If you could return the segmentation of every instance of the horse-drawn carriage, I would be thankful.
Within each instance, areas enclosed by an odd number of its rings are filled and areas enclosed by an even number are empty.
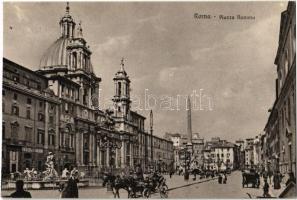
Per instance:
[[[157,174],[154,174],[145,178],[146,179],[139,179],[133,176],[130,176],[122,177],[109,174],[105,174],[103,177],[103,187],[104,185],[109,184],[113,193],[115,198],[117,197],[120,198],[119,194],[119,190],[122,189],[126,190],[128,193],[128,198],[132,198],[143,197],[148,198],[154,193],[159,193],[161,198],[167,198],[168,196],[168,187],[166,183],[166,179],[161,175]]]
[[[248,187],[250,183],[251,185],[252,183],[252,187],[255,188],[259,188],[260,184],[260,178],[259,174],[255,171],[253,170],[249,170],[251,171],[243,171],[242,176],[242,187]]]

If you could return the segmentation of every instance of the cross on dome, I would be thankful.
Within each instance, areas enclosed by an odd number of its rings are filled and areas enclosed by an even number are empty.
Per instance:
[[[125,71],[124,68],[124,57],[122,57],[121,62],[121,71]]]
[[[70,11],[69,2],[65,3],[67,4],[66,7],[66,15],[69,15],[69,9]]]

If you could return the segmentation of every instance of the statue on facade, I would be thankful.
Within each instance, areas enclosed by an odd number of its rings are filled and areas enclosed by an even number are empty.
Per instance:
[[[57,172],[54,168],[54,154],[51,152],[49,152],[45,165],[46,165],[46,169],[43,173],[45,174],[44,180],[51,180],[58,177],[58,173]]]

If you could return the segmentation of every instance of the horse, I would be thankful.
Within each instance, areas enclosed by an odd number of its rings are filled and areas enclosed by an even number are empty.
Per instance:
[[[121,178],[120,176],[116,176],[111,174],[105,174],[103,177],[103,183],[102,185],[104,188],[106,184],[109,183],[110,183],[111,188],[114,196],[114,198],[120,198],[119,191],[121,189],[123,189],[127,191],[128,193],[128,198],[130,197],[130,193],[129,184],[130,181],[126,178]]]

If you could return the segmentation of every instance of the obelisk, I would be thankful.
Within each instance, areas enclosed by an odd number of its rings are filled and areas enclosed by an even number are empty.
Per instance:
[[[188,96],[187,101],[187,129],[188,145],[192,145],[192,130],[191,115],[191,105],[190,96]]]
[[[153,113],[151,109],[150,114],[150,129],[151,143],[150,141],[151,146],[150,151],[151,149],[151,163],[152,165],[154,161],[153,158]]]

